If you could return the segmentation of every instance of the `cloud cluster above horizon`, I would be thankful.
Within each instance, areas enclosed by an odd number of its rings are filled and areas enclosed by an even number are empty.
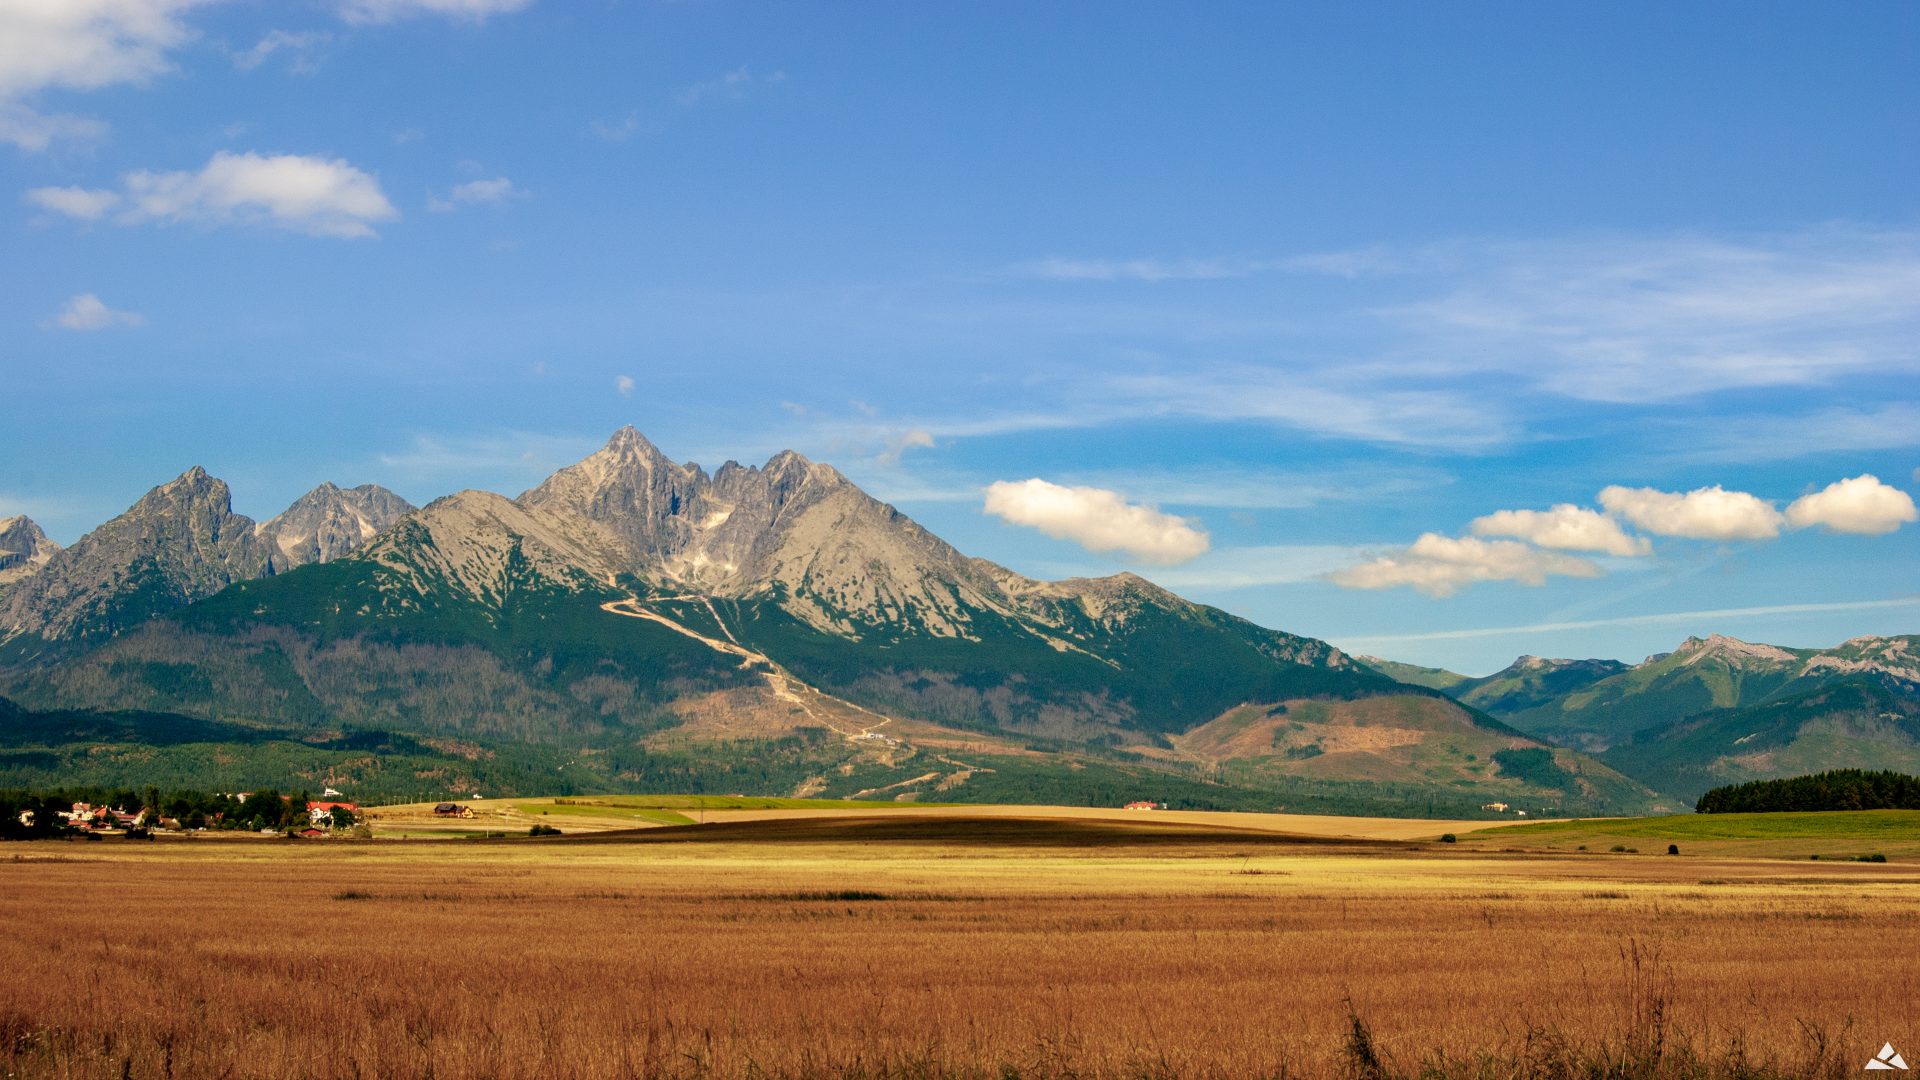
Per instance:
[[[1549,553],[1543,548],[1636,558],[1653,554],[1651,539],[1626,533],[1622,521],[1653,536],[1725,542],[1771,540],[1785,527],[1872,536],[1884,535],[1920,518],[1913,497],[1869,474],[1835,482],[1793,501],[1784,512],[1758,496],[1713,485],[1682,493],[1610,485],[1597,495],[1605,513],[1564,503],[1547,511],[1503,510],[1474,519],[1469,528],[1477,535],[1515,537],[1522,541],[1485,542],[1426,533],[1404,551],[1379,556],[1327,575],[1329,581],[1347,588],[1378,589],[1407,586],[1436,597],[1451,597],[1467,584],[1484,581],[1508,581],[1538,587],[1551,575],[1598,578],[1604,571],[1593,561]]]

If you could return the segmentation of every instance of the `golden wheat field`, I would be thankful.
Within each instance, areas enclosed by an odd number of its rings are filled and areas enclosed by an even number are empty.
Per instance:
[[[895,815],[646,830],[584,838],[300,843],[268,840],[19,844],[0,852],[0,1074],[39,1077],[1245,1077],[1853,1076],[1883,1044],[1920,1051],[1920,876],[1910,867],[1652,856],[1503,854],[1404,841],[1321,841],[1197,825]]]

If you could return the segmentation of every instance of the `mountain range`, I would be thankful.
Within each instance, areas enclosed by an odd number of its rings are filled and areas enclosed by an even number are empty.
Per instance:
[[[1729,663],[1664,659],[1640,665],[1530,658],[1486,680],[1350,657],[1325,642],[1268,628],[1184,599],[1135,575],[1043,582],[962,553],[827,466],[784,451],[761,466],[675,464],[631,427],[518,497],[464,490],[416,509],[383,488],[322,485],[265,523],[232,513],[228,486],[194,467],[62,551],[21,518],[0,528],[0,786],[65,782],[350,786],[360,793],[438,797],[484,787],[523,794],[652,789],[992,801],[1157,801],[1228,808],[1459,814],[1496,802],[1570,814],[1674,808],[1704,778],[1737,769],[1708,754],[1728,720],[1702,711],[1770,707],[1779,732],[1802,710],[1861,710],[1863,698],[1794,696],[1869,675],[1912,697],[1897,650],[1797,654],[1792,678],[1756,666],[1778,660],[1707,640]],[[1694,757],[1667,760],[1669,742]]]
[[[15,709],[0,755],[0,782],[119,770],[289,785],[266,772],[439,794],[482,785],[551,792],[643,786],[993,800],[1163,799],[1193,805],[1468,812],[1489,799],[1598,808],[1652,805],[1658,796],[1585,754],[1546,745],[1440,693],[1396,682],[1321,641],[1273,630],[1176,596],[1135,575],[1047,582],[963,554],[828,467],[787,451],[760,466],[675,464],[632,428],[517,498],[466,490],[414,509],[382,489],[322,486],[265,524],[232,513],[227,486],[194,468],[17,580],[0,600],[0,688]]]
[[[1564,660],[1522,656],[1506,669],[1484,678],[1469,678],[1437,669],[1414,669],[1368,657],[1370,666],[1401,679],[1417,679],[1547,742],[1580,748],[1660,790],[1689,798],[1720,784],[1850,767],[1920,771],[1920,636],[1860,637],[1828,649],[1789,648],[1717,635],[1689,638],[1671,652],[1655,655],[1634,666],[1611,660]]]

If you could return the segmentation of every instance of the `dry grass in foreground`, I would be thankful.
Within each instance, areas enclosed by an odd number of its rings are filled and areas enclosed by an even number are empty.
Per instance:
[[[1503,857],[1382,845],[1301,845],[1194,831],[1155,839],[1001,843],[785,826],[725,840],[14,845],[0,850],[0,1073],[38,1077],[1168,1077],[1836,1077],[1856,1074],[1883,1042],[1915,1051],[1920,900],[1910,868],[1653,857]]]

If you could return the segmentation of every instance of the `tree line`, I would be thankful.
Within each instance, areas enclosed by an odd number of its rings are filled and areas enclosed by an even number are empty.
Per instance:
[[[1715,788],[1703,794],[1695,805],[1699,813],[1826,811],[1879,809],[1920,809],[1920,777],[1895,772],[1847,769],[1789,778],[1755,781]]]

